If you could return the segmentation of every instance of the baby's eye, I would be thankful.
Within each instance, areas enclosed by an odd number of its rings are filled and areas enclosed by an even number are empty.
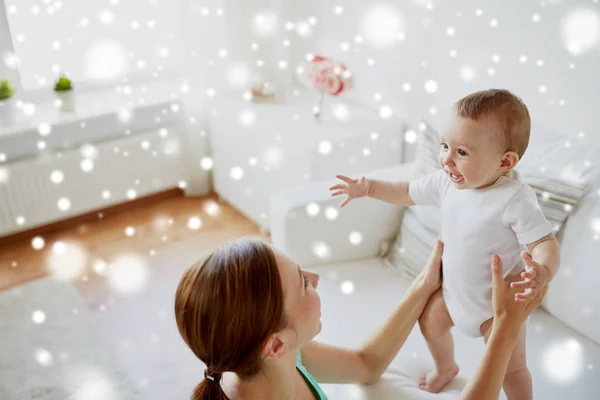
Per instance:
[[[459,148],[458,153],[459,155],[463,156],[467,156],[467,154],[464,150],[460,149]]]
[[[448,148],[447,144],[445,143],[441,143],[441,146],[442,148],[447,150]]]

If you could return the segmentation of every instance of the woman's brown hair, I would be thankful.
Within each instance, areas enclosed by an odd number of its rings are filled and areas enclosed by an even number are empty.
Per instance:
[[[267,336],[282,329],[285,324],[283,287],[274,252],[268,243],[255,239],[238,239],[221,246],[202,261],[191,266],[184,272],[177,289],[175,299],[175,317],[181,337],[198,358],[206,364],[205,378],[196,387],[191,396],[192,400],[228,400],[221,386],[221,377],[224,372],[234,372],[242,379],[248,379],[259,373],[262,368],[261,352]]]

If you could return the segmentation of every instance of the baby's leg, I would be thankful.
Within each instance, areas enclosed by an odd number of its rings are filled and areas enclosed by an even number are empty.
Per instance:
[[[503,384],[503,388],[508,400],[533,400],[532,387],[532,382],[531,375],[527,367],[526,360],[526,323],[524,323],[520,329],[519,336],[510,359],[507,369]],[[488,340],[491,330],[493,318],[482,324],[482,331],[486,344]]]
[[[438,289],[430,298],[419,320],[419,326],[425,338],[435,363],[435,370],[431,372],[421,380],[419,387],[426,391],[437,393],[458,374],[459,369],[454,359],[454,343],[449,329],[454,325],[446,306],[442,293],[442,289]]]

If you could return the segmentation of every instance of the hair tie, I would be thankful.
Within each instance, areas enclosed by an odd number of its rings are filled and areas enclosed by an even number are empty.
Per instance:
[[[210,369],[205,369],[204,372],[204,377],[214,382],[215,381],[220,381],[222,374],[218,373],[212,373],[208,370]]]

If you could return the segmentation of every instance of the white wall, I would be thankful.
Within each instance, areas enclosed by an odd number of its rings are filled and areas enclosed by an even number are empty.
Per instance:
[[[442,120],[442,112],[467,93],[492,87],[509,89],[524,99],[534,120],[577,137],[579,132],[585,132],[585,139],[600,144],[600,119],[598,111],[600,102],[600,46],[596,45],[588,51],[574,56],[569,52],[561,33],[561,25],[568,13],[581,8],[595,11],[596,15],[600,15],[598,0],[577,1],[551,0],[531,2],[522,0],[484,1],[455,0],[451,1],[403,0],[398,1],[326,0],[312,0],[304,4],[304,14],[318,17],[316,52],[346,62],[355,75],[357,85],[351,94],[370,104],[390,104],[396,113],[405,114],[415,120],[425,117],[439,130]],[[378,5],[394,5],[402,19],[402,30],[406,38],[387,48],[378,48],[370,44],[360,24],[371,8]],[[583,38],[598,37],[600,20],[591,21]],[[461,80],[460,69],[468,64],[476,72],[472,81]],[[435,80],[439,86],[435,93],[426,93],[424,86],[427,80]],[[345,52],[341,50],[342,41],[350,44],[350,50]],[[354,37],[360,34],[364,39],[363,44],[356,44]],[[382,95],[381,103],[373,101],[376,91]],[[338,16],[334,11],[336,5],[343,7],[343,12]],[[410,93],[403,90],[404,82],[412,86]],[[446,34],[449,27],[456,29],[453,37]],[[433,106],[439,110],[435,116],[428,112]],[[525,64],[518,61],[521,55],[528,56]],[[458,52],[454,59],[449,54],[453,48]],[[371,67],[366,63],[370,57],[376,62]],[[494,29],[490,24],[493,18],[499,23]],[[488,68],[495,68],[495,75],[488,75]],[[539,22],[533,22],[533,14],[539,14]],[[493,55],[500,56],[499,62],[493,62]],[[541,59],[545,63],[540,68],[536,61]],[[541,94],[539,89],[543,84],[547,90]],[[475,15],[478,8],[484,12],[481,16]],[[433,4],[433,9],[426,8],[427,3]]]

